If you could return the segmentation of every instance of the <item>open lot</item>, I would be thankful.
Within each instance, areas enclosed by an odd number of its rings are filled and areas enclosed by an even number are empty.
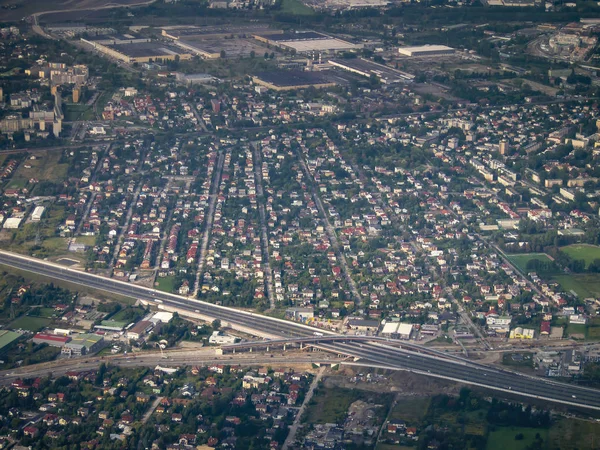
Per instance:
[[[340,423],[345,419],[349,406],[360,397],[360,392],[355,390],[345,389],[319,389],[311,401],[306,414],[307,422],[320,424],[331,423]]]
[[[561,247],[560,250],[570,256],[574,260],[585,260],[586,267],[590,265],[595,259],[600,259],[600,247],[598,246],[583,244],[568,245],[570,246]]]
[[[20,165],[9,183],[8,187],[13,188],[15,184],[27,183],[32,178],[42,181],[47,180],[57,182],[64,180],[67,176],[68,164],[64,164],[59,162],[61,158],[61,152],[53,151],[37,152],[34,159],[26,158]]]
[[[535,260],[551,262],[552,260],[547,254],[543,253],[528,253],[526,254],[512,254],[506,255],[509,260],[520,270],[525,273],[528,273],[527,267],[527,263],[532,260]]]
[[[588,421],[575,419],[561,419],[556,424],[551,427],[549,434],[549,439],[551,444],[551,448],[556,449],[587,449],[598,448],[598,442],[600,434],[600,424]]]

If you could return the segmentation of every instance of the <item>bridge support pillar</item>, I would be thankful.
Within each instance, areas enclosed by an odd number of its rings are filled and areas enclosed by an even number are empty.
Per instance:
[[[269,352],[269,346],[266,346],[266,352]]]
[[[252,347],[250,347],[249,351],[251,354],[252,350]]]
[[[284,344],[283,346],[283,350],[285,353],[286,349],[286,344]]]
[[[301,341],[300,346],[301,351],[304,347],[303,348],[303,344]]]

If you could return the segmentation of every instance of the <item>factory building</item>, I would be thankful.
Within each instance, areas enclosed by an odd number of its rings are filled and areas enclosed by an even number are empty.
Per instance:
[[[411,57],[429,57],[444,56],[451,55],[455,53],[455,49],[442,45],[423,45],[425,46],[402,47],[398,49],[400,55]]]

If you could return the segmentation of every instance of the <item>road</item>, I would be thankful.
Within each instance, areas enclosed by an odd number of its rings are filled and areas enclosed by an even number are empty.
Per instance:
[[[196,276],[193,293],[193,297],[197,297],[200,290],[200,283],[206,259],[207,251],[213,223],[216,204],[220,189],[220,184],[224,161],[225,156],[223,152],[219,150],[216,166],[211,184],[211,191],[209,195],[209,203],[205,218],[206,226],[203,235],[198,259]]]
[[[302,420],[302,416],[303,416],[314,394],[314,392],[322,378],[325,371],[325,367],[321,367],[317,374],[313,380],[302,404],[289,431],[288,435],[283,445],[281,450],[287,450],[295,441],[298,428]]]
[[[315,182],[307,165],[304,157],[299,149],[296,149],[297,156],[310,186],[312,196],[319,211],[324,224],[326,232],[334,249],[342,271],[354,298],[355,303],[357,306],[361,306],[362,300],[354,280],[351,276],[346,260],[338,240],[337,235],[335,230],[329,221],[327,214],[320,197],[315,187]]]
[[[352,356],[359,359],[354,362],[345,362],[345,364],[385,368],[393,370],[405,370],[420,374],[479,386],[507,393],[596,410],[600,410],[600,391],[553,381],[548,379],[519,374],[466,361],[454,360],[393,347],[377,342],[368,343],[352,342],[347,343],[339,342],[321,343],[317,347],[335,354]],[[201,314],[207,317],[219,318],[225,326],[238,327],[254,331],[258,336],[267,334],[284,338],[303,337],[314,337],[314,328],[308,326],[271,317],[217,305],[194,299],[171,294],[140,286],[79,271],[53,263],[0,250],[0,264],[6,265],[60,280],[149,302],[154,302],[164,307],[175,308],[181,314]],[[321,330],[324,335],[323,340],[336,334]],[[181,364],[187,364],[191,362],[189,358],[181,360]]]
[[[164,351],[165,358],[158,352],[146,352],[127,355],[114,355],[102,357],[81,357],[69,359],[61,359],[48,363],[37,364],[8,370],[0,371],[0,385],[7,385],[18,379],[41,377],[46,376],[50,373],[55,377],[63,375],[70,371],[82,372],[95,369],[102,363],[123,367],[148,367],[153,368],[158,365],[162,367],[177,367],[194,365],[205,366],[215,364],[240,365],[252,366],[264,364],[275,364],[283,366],[338,362],[336,358],[331,355],[317,352],[303,353],[297,352],[285,355],[262,352],[244,353],[228,356],[216,356],[214,348],[191,351]]]
[[[264,193],[262,171],[262,157],[258,142],[251,143],[253,149],[254,157],[255,181],[258,207],[260,220],[263,266],[263,270],[266,276],[265,281],[267,294],[270,304],[270,310],[275,309],[275,296],[273,280],[273,275],[269,260],[270,256],[266,214]]]

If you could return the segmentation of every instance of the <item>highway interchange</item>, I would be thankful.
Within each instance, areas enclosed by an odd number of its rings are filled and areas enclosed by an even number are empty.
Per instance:
[[[446,355],[420,352],[417,348],[398,348],[387,345],[383,342],[326,341],[332,333],[318,330],[325,335],[319,338],[318,348],[343,356],[352,356],[355,361],[345,361],[346,364],[402,370],[483,387],[511,394],[544,400],[587,409],[600,410],[600,391],[553,381],[545,378],[534,377],[486,366]],[[218,319],[232,327],[255,331],[258,336],[290,339],[315,337],[315,329],[301,324],[208,303],[198,300],[162,292],[152,289],[67,268],[53,263],[0,250],[0,264],[99,290],[156,303],[159,307],[174,308],[182,315],[199,315]]]

